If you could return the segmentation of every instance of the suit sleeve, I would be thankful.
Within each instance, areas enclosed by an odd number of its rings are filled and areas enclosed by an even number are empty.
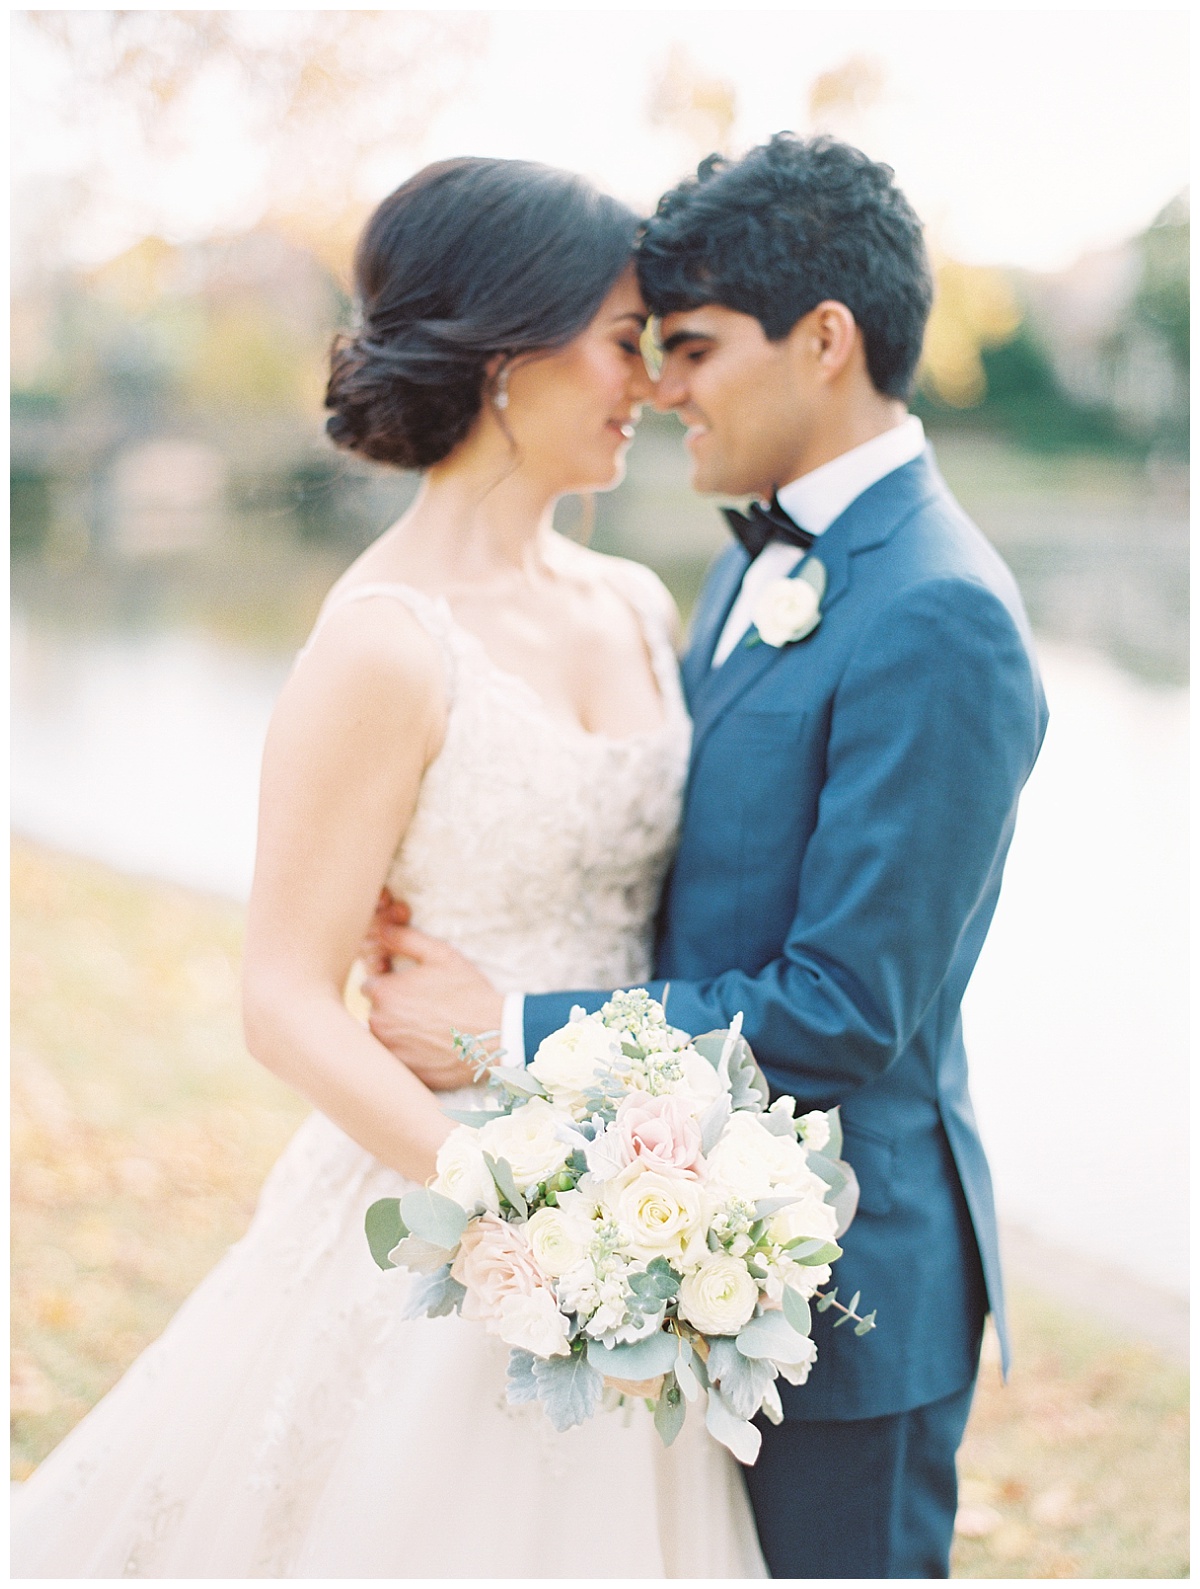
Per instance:
[[[903,593],[860,636],[832,701],[825,774],[816,823],[801,864],[794,917],[780,954],[752,975],[734,968],[704,980],[671,982],[667,1018],[692,1034],[725,1026],[740,1009],[746,1035],[772,1086],[808,1106],[835,1101],[886,1072],[908,1045],[945,979],[969,923],[992,904],[1015,819],[1018,796],[1036,757],[1045,723],[1044,704],[1026,646],[1007,607],[984,586],[954,578],[926,582]],[[578,992],[530,997],[526,1002],[525,1031],[528,1051],[566,1019],[573,1003],[596,1009],[608,993]],[[650,987],[661,998],[663,982]]]

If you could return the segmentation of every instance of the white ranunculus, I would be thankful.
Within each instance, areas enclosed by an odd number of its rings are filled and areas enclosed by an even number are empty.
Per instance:
[[[803,638],[815,628],[820,618],[820,603],[816,590],[806,580],[797,577],[776,580],[763,591],[754,609],[753,618],[762,641],[773,647],[779,647]]]
[[[549,1276],[558,1277],[580,1264],[587,1255],[590,1233],[585,1221],[558,1208],[544,1207],[533,1214],[524,1226],[525,1235],[538,1267]]]
[[[433,1189],[457,1202],[470,1214],[481,1207],[494,1215],[500,1211],[497,1189],[484,1159],[478,1131],[472,1127],[460,1126],[449,1135],[439,1150],[436,1158],[437,1176],[433,1183]]]
[[[594,1015],[571,1022],[542,1041],[528,1070],[548,1092],[556,1105],[574,1112],[583,1106],[583,1094],[594,1085],[597,1072],[606,1070],[620,1054],[618,1037]]]
[[[792,1136],[776,1136],[765,1128],[752,1111],[737,1111],[730,1118],[721,1137],[707,1158],[709,1180],[715,1189],[750,1202],[773,1194],[794,1191],[801,1195],[823,1188],[824,1183],[808,1168],[804,1150]]]
[[[604,1201],[607,1208],[628,1236],[628,1250],[639,1259],[648,1261],[660,1255],[681,1262],[704,1240],[709,1201],[698,1182],[680,1173],[646,1169],[636,1163],[604,1188]]]
[[[829,1143],[831,1134],[828,1117],[823,1111],[815,1110],[800,1117],[799,1123],[801,1135],[805,1146],[817,1152],[822,1151]]]
[[[536,1097],[514,1109],[512,1113],[490,1122],[477,1132],[481,1148],[495,1159],[505,1159],[512,1170],[517,1187],[522,1191],[547,1179],[562,1167],[571,1151],[569,1144],[561,1139],[560,1132],[572,1123],[562,1110],[554,1107],[544,1099]]]
[[[728,1254],[718,1253],[705,1258],[680,1284],[678,1312],[702,1333],[712,1335],[733,1335],[751,1318],[758,1299],[758,1287],[743,1261]]]
[[[510,1346],[528,1351],[539,1357],[570,1354],[570,1344],[567,1321],[559,1310],[551,1292],[540,1289],[531,1293],[506,1296],[501,1303],[495,1333]]]

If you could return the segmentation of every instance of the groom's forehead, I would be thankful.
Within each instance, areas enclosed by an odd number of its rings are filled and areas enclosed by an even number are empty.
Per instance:
[[[668,352],[688,342],[697,341],[715,342],[735,337],[743,329],[742,322],[754,323],[752,317],[718,304],[706,304],[690,309],[677,310],[655,317],[655,326],[658,342],[663,351]]]

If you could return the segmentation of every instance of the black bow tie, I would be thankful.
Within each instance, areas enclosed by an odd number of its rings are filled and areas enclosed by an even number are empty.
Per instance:
[[[815,542],[816,537],[798,525],[779,504],[777,496],[773,495],[768,507],[757,501],[751,503],[748,515],[728,507],[722,510],[731,529],[752,560],[773,540],[781,540],[807,551]]]

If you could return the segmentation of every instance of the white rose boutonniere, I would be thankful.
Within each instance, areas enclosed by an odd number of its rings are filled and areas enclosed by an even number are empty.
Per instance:
[[[755,629],[747,639],[747,646],[760,642],[778,648],[797,642],[811,633],[821,621],[821,602],[826,582],[825,567],[817,558],[809,557],[798,575],[773,581],[762,593],[753,613]]]

